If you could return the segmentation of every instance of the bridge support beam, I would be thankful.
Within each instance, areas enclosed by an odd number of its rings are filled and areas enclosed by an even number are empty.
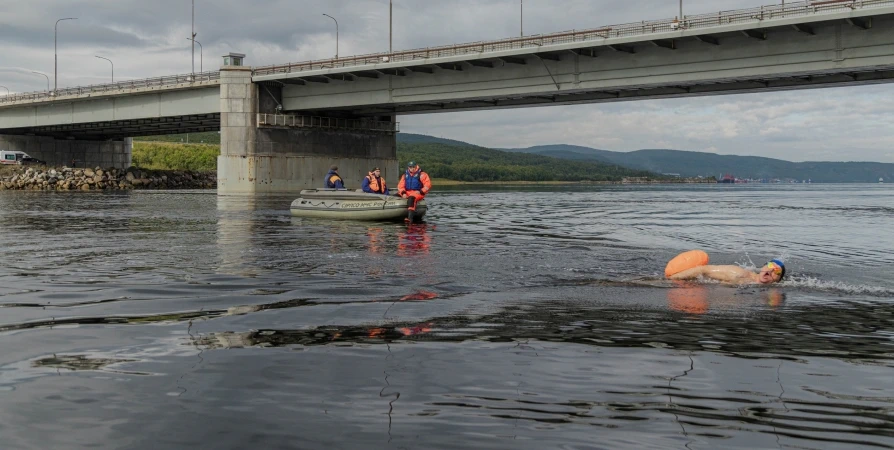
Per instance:
[[[396,186],[399,176],[396,154],[396,136],[392,133],[355,131],[351,130],[319,128],[258,127],[258,113],[274,114],[282,101],[281,86],[252,84],[250,67],[223,66],[221,70],[220,100],[221,104],[221,153],[218,159],[218,193],[272,193],[297,194],[303,189],[323,187],[325,176],[330,166],[337,165],[348,189],[358,189],[363,178],[374,167],[380,168],[389,185]],[[394,116],[376,118],[394,121]]]
[[[132,138],[113,140],[88,140],[58,139],[53,137],[26,135],[0,135],[0,149],[22,151],[33,157],[46,162],[48,166],[91,167],[127,169],[131,164],[132,158]]]

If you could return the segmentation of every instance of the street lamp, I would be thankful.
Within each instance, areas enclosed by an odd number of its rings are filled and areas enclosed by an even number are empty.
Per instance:
[[[57,66],[58,62],[57,51],[57,38],[58,22],[66,20],[77,20],[77,18],[63,18],[56,21],[54,28],[54,92],[57,88],[58,84],[58,73]]]
[[[48,93],[50,91],[49,86],[49,79],[47,75],[41,72],[33,71],[31,72],[37,74],[38,74],[43,76],[47,78],[47,89]]]
[[[109,59],[104,57],[98,56],[95,55],[96,58],[103,59],[109,61],[112,67],[112,81],[114,84],[114,66],[113,62]]]
[[[7,92],[6,96],[9,96],[10,94],[10,92],[8,88],[4,86],[0,86],[0,88],[2,88],[6,89]]]
[[[389,54],[393,53],[393,0],[389,0]]]
[[[193,38],[186,38],[191,41],[192,41],[200,46],[200,72],[204,71],[203,70],[203,48],[200,42],[196,40]]]
[[[192,51],[192,71],[193,75],[195,74],[194,65],[194,53],[195,43],[194,38],[196,37],[195,28],[195,0],[192,0],[192,23],[191,40],[193,40]]]
[[[520,37],[524,37],[523,28],[523,0],[520,0]]]
[[[338,42],[338,38],[339,32],[338,21],[333,17],[327,14],[323,13],[324,16],[328,17],[334,21],[335,21],[336,29],[336,52],[335,59],[338,59],[338,47],[339,49]]]

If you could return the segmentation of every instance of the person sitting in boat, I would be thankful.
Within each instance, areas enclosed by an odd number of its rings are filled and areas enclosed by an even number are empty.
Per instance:
[[[377,194],[389,195],[389,190],[386,185],[384,178],[382,178],[380,169],[376,167],[363,179],[361,188],[363,192]]]
[[[334,164],[330,169],[326,176],[325,187],[331,189],[345,189],[344,183],[342,179],[338,173],[338,167]]]
[[[416,203],[424,198],[431,188],[431,183],[429,175],[421,170],[416,162],[412,161],[408,163],[406,172],[401,178],[398,185],[398,193],[401,197],[409,199],[408,210],[412,212],[416,211]]]
[[[669,279],[676,280],[682,280],[695,279],[701,277],[707,278],[727,283],[738,284],[771,284],[779,282],[783,279],[786,271],[785,267],[782,261],[775,259],[769,262],[756,273],[750,270],[734,265],[704,265],[685,270],[669,277]]]

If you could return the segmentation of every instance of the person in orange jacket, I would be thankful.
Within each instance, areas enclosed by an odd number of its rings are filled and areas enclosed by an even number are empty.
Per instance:
[[[363,192],[377,194],[389,195],[389,190],[386,185],[384,178],[382,178],[380,169],[376,166],[362,182],[361,188]]]
[[[421,170],[416,162],[412,161],[408,163],[406,172],[400,179],[398,186],[398,194],[403,198],[408,198],[408,208],[409,212],[408,219],[412,222],[413,220],[417,202],[424,198],[431,188],[431,183],[429,175]]]

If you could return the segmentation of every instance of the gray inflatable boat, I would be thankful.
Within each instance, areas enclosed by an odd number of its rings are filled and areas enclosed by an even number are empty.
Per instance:
[[[315,218],[380,221],[398,221],[408,218],[408,200],[395,195],[370,194],[359,191],[328,189],[310,189],[301,191],[300,197],[292,202],[290,209],[293,216]],[[423,200],[417,204],[413,219],[418,222],[427,212],[427,203]]]

